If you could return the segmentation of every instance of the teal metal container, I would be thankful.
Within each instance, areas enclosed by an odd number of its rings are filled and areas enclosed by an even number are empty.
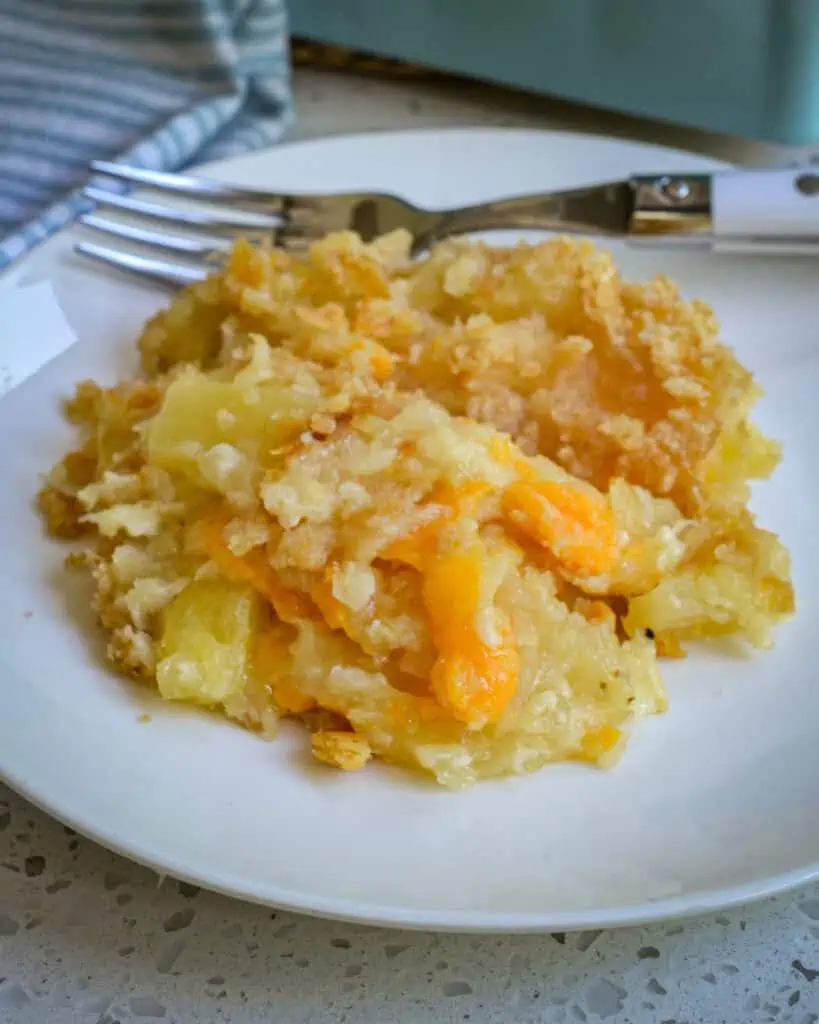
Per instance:
[[[420,63],[430,67],[597,106],[720,132],[790,144],[806,144],[819,140],[819,0],[588,0],[289,0],[293,35]]]

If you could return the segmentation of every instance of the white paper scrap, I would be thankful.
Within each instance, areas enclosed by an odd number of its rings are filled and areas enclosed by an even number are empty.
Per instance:
[[[0,398],[32,375],[75,343],[77,338],[61,309],[51,283],[44,281],[29,286],[0,289]]]

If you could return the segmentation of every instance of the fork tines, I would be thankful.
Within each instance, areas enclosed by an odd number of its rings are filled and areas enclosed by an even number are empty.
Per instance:
[[[95,231],[142,246],[182,255],[197,262],[183,263],[85,242],[76,243],[75,250],[98,261],[149,276],[174,287],[202,279],[211,265],[229,250],[234,239],[240,235],[294,249],[302,247],[303,232],[290,223],[292,209],[299,202],[293,197],[262,192],[196,177],[145,170],[99,161],[91,165],[94,172],[125,183],[144,186],[163,196],[178,197],[175,203],[156,202],[90,185],[83,190],[83,195],[96,205],[116,212],[113,218],[94,212],[82,216],[79,222]],[[184,234],[161,229],[164,224],[184,230]]]

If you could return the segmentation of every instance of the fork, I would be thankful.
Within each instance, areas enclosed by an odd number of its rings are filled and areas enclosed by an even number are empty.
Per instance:
[[[425,209],[389,193],[285,194],[232,185],[204,178],[159,172],[97,160],[90,170],[127,185],[141,185],[170,198],[179,197],[195,201],[192,205],[158,202],[89,185],[82,194],[96,205],[131,215],[131,220],[107,217],[95,211],[79,218],[83,225],[106,235],[185,258],[186,263],[82,241],[74,249],[84,256],[177,287],[202,279],[239,236],[299,253],[329,232],[347,229],[357,232],[365,242],[401,227],[410,233],[414,255],[447,236],[502,229],[530,229],[602,235],[608,237],[702,244],[736,250],[819,254],[819,174],[796,170],[731,171],[715,174],[651,175],[437,211]]]
[[[411,233],[413,253],[419,253],[441,238],[478,231],[512,228],[589,232],[592,217],[599,233],[618,235],[627,196],[616,196],[618,184],[596,186],[439,211],[426,210],[390,193],[282,194],[237,186],[203,178],[147,170],[96,160],[90,170],[120,182],[147,187],[165,196],[207,202],[207,208],[157,202],[89,185],[82,192],[93,204],[132,215],[150,227],[92,212],[79,217],[82,224],[100,233],[186,258],[185,263],[84,242],[75,243],[75,251],[98,261],[151,277],[174,288],[202,279],[213,267],[214,258],[228,251],[239,235],[292,252],[301,252],[329,232],[348,229],[358,233],[365,242],[401,227]]]

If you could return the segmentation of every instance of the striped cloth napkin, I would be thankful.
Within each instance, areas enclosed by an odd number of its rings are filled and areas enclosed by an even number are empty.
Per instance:
[[[0,0],[0,270],[88,208],[77,192],[88,176],[88,166],[92,159],[114,159],[150,169],[177,170],[190,163],[226,157],[276,142],[290,117],[289,69],[284,0]]]

